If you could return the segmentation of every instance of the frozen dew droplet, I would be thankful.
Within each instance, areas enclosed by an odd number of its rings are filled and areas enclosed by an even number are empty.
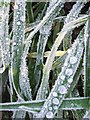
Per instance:
[[[23,83],[26,83],[26,81],[27,80],[23,79]]]
[[[17,23],[17,25],[20,25],[21,24],[19,20]]]
[[[21,16],[20,19],[23,23],[25,21],[25,17],[23,16]]]
[[[66,94],[67,92],[67,90],[65,86],[63,85],[59,87],[58,90],[60,94]]]
[[[71,106],[74,107],[74,104],[72,102]]]
[[[46,90],[46,94],[48,94],[48,90]]]
[[[53,109],[56,110],[58,109],[58,106],[53,106]]]
[[[67,87],[70,88],[70,84],[67,84]]]
[[[14,9],[18,9],[18,6],[16,5],[15,4]]]
[[[74,79],[70,78],[67,80],[69,84],[71,84],[73,80]]]
[[[47,108],[47,105],[45,105],[44,108]]]
[[[13,46],[17,45],[16,44],[16,42],[13,42]]]
[[[54,98],[52,102],[54,103],[52,104],[58,105],[59,103],[59,102],[58,98]]]
[[[70,64],[75,64],[77,61],[77,57],[71,57],[70,60]]]
[[[67,64],[65,61],[64,66],[68,66],[68,62]]]
[[[49,111],[48,113],[47,111],[46,118],[53,118],[54,116],[53,112]]]
[[[60,81],[57,81],[57,84],[60,85]]]
[[[8,37],[5,39],[8,40]]]
[[[63,80],[65,79],[65,76],[63,75],[62,74],[60,78]]]
[[[68,52],[69,55],[71,53],[71,49],[68,49],[67,53]]]
[[[67,76],[71,76],[73,74],[73,70],[69,68],[68,70],[67,68],[65,73]]]
[[[57,97],[58,96],[56,92],[53,92],[53,97]]]
[[[50,112],[52,109],[52,107],[49,107]]]
[[[61,84],[63,84],[63,81],[61,81]]]

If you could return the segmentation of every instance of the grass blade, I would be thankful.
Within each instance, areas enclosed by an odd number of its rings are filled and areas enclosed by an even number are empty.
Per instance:
[[[39,112],[43,105],[45,101],[46,100],[37,100],[39,101],[36,100],[34,101],[29,101],[23,102],[19,102],[5,103],[1,104],[3,103],[0,103],[0,111],[11,111],[20,110],[24,108],[25,107],[29,109],[31,111],[35,112]],[[88,97],[82,97],[80,98],[68,98],[64,99],[62,104],[60,108],[61,109],[65,110],[68,109],[68,110],[71,109],[69,110],[75,109],[79,110],[80,109],[85,109],[90,107],[88,106],[90,98]]]

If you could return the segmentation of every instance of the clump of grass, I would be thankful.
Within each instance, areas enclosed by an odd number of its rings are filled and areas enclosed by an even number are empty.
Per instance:
[[[3,2],[3,0],[0,3],[0,32],[1,30],[0,37],[0,72],[2,87],[2,91],[3,95],[5,94],[5,90],[8,89],[6,93],[10,97],[9,102],[4,100],[0,104],[0,111],[12,111],[13,115],[10,117],[15,119],[20,118],[49,118],[76,119],[76,120],[85,118],[89,118],[89,112],[90,112],[89,108],[90,100],[89,89],[90,85],[89,81],[90,77],[89,71],[90,67],[90,50],[89,43],[90,25],[90,20],[89,7],[85,14],[81,14],[81,10],[88,4],[87,1],[82,2],[82,1],[77,0],[72,7],[68,14],[65,17],[65,6],[66,2],[62,2],[62,0],[52,0],[49,2],[45,2],[41,3],[37,2],[32,2],[28,3],[24,0],[17,0],[13,3],[9,1],[10,2]],[[79,29],[79,34],[74,41],[72,34],[76,27]],[[3,89],[4,85],[6,89]],[[58,24],[58,29],[56,28]],[[4,116],[1,117],[4,119]],[[7,85],[5,86],[5,82]]]

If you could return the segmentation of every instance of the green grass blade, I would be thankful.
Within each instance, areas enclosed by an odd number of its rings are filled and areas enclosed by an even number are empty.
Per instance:
[[[27,6],[27,11],[28,23],[30,23],[34,21],[34,17],[32,5],[32,0],[29,2],[27,2],[26,8]]]
[[[44,100],[39,100],[41,101],[25,101],[27,102],[23,101],[19,102],[5,103],[0,103],[0,111],[3,110],[7,110],[5,111],[9,110],[7,111],[21,110],[20,106],[25,106],[30,108],[32,112],[33,111],[36,111],[34,110],[39,111],[40,111],[41,108],[44,102]]]

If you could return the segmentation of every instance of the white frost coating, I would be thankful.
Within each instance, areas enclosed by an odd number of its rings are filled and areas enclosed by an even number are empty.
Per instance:
[[[13,52],[12,57],[13,57],[15,53],[16,55],[16,51],[18,56],[19,53],[19,49],[17,49],[17,52],[15,47],[22,47],[23,41],[24,41],[25,31],[25,0],[21,0],[20,2],[17,0],[15,1],[14,12],[14,24],[13,28],[14,32],[13,43],[13,50],[12,48]],[[26,56],[22,57],[21,61],[20,72],[19,81],[21,92],[25,97],[29,98],[30,101],[32,97],[31,96],[31,92],[29,80],[28,75],[28,69],[26,63],[26,57],[24,57]],[[13,60],[15,63],[14,59]],[[18,30],[18,34],[17,32]],[[18,44],[17,42],[18,40]]]
[[[9,5],[10,4],[10,1],[6,2],[7,3],[7,7],[5,3],[4,4],[3,6],[2,24],[1,27],[2,27],[2,32],[1,32],[2,37],[1,38],[2,49],[3,49],[3,59],[5,64],[5,67],[7,67],[9,64],[10,63],[10,40],[9,40],[9,26],[8,26],[8,22],[9,22],[9,7],[11,6]],[[1,10],[0,12],[2,12]],[[5,2],[5,1],[4,1]]]
[[[5,52],[6,52],[5,49],[6,45],[4,39],[3,40],[4,34],[3,35],[4,32],[3,23],[4,25],[3,21],[4,18],[5,20],[6,14],[4,17],[4,12],[5,14],[4,10],[5,8],[4,4],[1,8],[0,6],[0,73],[3,73],[5,69],[5,55],[6,57]],[[4,27],[5,27],[6,26],[4,26]],[[6,39],[6,38],[5,37],[5,39]]]
[[[86,119],[90,120],[88,119],[90,119],[90,110],[86,111],[86,112],[83,118]]]
[[[18,108],[24,111],[36,114],[38,112],[33,111],[31,111],[33,110],[28,107],[24,106],[21,106]]]
[[[65,22],[66,23],[67,23],[77,18],[80,12],[84,5],[84,2],[81,2],[78,0],[71,10],[69,14],[68,14],[66,19]]]
[[[25,26],[25,22],[20,21],[20,17],[23,16],[25,17],[25,2],[26,1],[22,0],[22,2],[20,2],[20,5],[17,0],[15,2],[15,6],[18,6],[19,9],[16,9],[15,7],[14,12],[14,16],[13,27],[13,31],[12,46],[12,55],[11,68],[12,70],[11,69],[12,78],[13,82],[12,80],[14,88],[17,94],[18,94],[18,90],[17,92],[15,84],[14,82],[13,73],[12,74],[14,68],[15,71],[15,69],[16,65],[18,70],[19,69],[19,65],[17,60],[21,58],[20,57],[22,50],[22,46],[24,39],[24,35],[25,31],[24,30]],[[20,24],[20,25],[17,24],[19,20]],[[18,55],[18,59],[16,58]],[[17,65],[18,63],[18,67]]]
[[[23,93],[27,99],[28,98],[30,101],[32,99],[31,90],[28,76],[28,69],[26,65],[26,61],[25,60],[24,62],[22,57],[20,69],[19,84],[20,82],[21,93]],[[22,65],[22,63],[23,63],[23,64]]]

